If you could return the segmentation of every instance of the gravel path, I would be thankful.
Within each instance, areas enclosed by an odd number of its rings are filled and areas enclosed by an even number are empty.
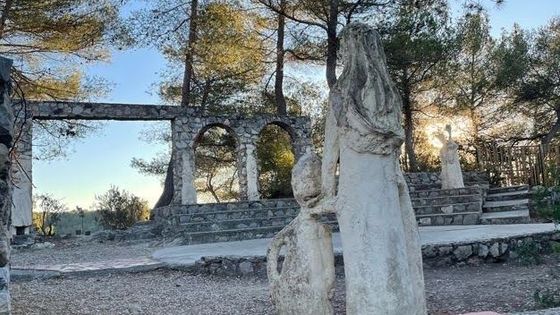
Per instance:
[[[37,249],[24,249],[12,250],[11,257],[11,262],[12,266],[21,267],[28,267],[50,265],[55,265],[72,263],[97,262],[110,260],[149,257],[155,249],[151,243],[140,243],[130,244],[118,242],[113,242],[101,243],[92,241],[87,242],[71,239],[69,240],[57,240],[49,241],[55,244],[55,248]]]
[[[229,278],[205,276],[195,276],[179,271],[159,270],[146,273],[101,275],[75,278],[59,278],[26,282],[13,282],[11,288],[14,314],[273,314],[273,309],[269,301],[266,279],[250,278]],[[447,315],[486,310],[505,312],[532,310],[537,308],[533,299],[534,292],[538,289],[560,289],[560,257],[548,257],[543,265],[527,267],[511,264],[486,264],[474,266],[430,268],[425,270],[427,297],[431,315]],[[17,250],[12,252],[12,266],[28,266],[51,265],[148,257],[158,246],[148,243],[141,244],[81,242],[77,240],[57,240],[55,248],[38,250]],[[336,314],[344,314],[344,279],[340,275],[337,280],[335,303]]]
[[[154,271],[149,273],[107,275],[84,278],[52,279],[48,280],[12,283],[12,293],[14,314],[274,314],[269,300],[266,279],[248,278],[228,278],[205,276],[194,276],[178,271]],[[530,310],[535,308],[532,296],[536,289],[555,288],[560,287],[559,267],[554,261],[543,265],[530,267],[496,264],[471,267],[462,267],[429,269],[425,271],[427,294],[430,314],[437,315],[458,314],[471,311],[491,310],[501,312]],[[344,314],[344,286],[342,277],[338,277],[335,299],[336,314]]]

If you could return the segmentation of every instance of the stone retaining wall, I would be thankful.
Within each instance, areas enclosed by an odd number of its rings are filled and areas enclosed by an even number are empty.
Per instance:
[[[441,178],[440,173],[432,172],[416,172],[414,173],[405,173],[404,175],[409,187],[410,191],[423,190],[437,189],[441,188]],[[463,177],[465,186],[470,186],[479,185],[487,187],[489,182],[486,174],[482,172],[463,172]]]
[[[465,242],[454,244],[436,245],[424,245],[422,248],[423,260],[425,267],[434,267],[460,265],[476,265],[482,263],[491,263],[509,261],[518,261],[527,257],[520,256],[523,247],[533,247],[539,255],[552,253],[552,246],[560,246],[560,232],[551,232],[527,236],[523,236],[505,239],[494,239],[476,242]],[[204,257],[187,269],[193,273],[229,276],[251,276],[266,277],[266,256],[260,256],[244,257],[234,256],[226,257]],[[342,253],[335,253],[335,264],[339,272],[343,265]]]

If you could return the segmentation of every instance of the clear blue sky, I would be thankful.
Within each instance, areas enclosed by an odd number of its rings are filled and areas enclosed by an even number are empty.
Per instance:
[[[130,167],[130,160],[134,157],[150,158],[158,152],[166,150],[164,145],[147,144],[139,139],[140,132],[152,123],[136,122],[108,122],[100,133],[74,143],[71,154],[65,159],[50,162],[34,161],[34,184],[38,193],[52,193],[55,197],[63,199],[70,208],[77,206],[88,208],[93,204],[95,194],[103,193],[112,185],[116,185],[148,200],[153,204],[161,192],[161,185],[159,179],[139,174]],[[153,89],[153,84],[158,82],[160,72],[165,70],[165,60],[155,49],[137,49],[114,52],[111,63],[91,65],[86,68],[86,74],[103,77],[113,83],[113,88],[110,94],[96,101],[128,103],[161,103]],[[560,15],[560,0],[508,0],[498,9],[488,0],[481,1],[489,7],[493,35],[498,36],[502,29],[510,29],[516,22],[524,28],[534,28],[545,24],[551,17]],[[461,1],[455,1],[452,6],[455,11],[459,10]],[[138,7],[140,2],[132,2],[131,7]]]

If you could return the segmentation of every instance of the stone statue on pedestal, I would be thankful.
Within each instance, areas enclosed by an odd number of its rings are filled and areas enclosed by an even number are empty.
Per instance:
[[[326,125],[324,154],[322,168],[322,195],[324,205],[333,205],[336,210],[342,241],[346,287],[346,310],[348,315],[426,315],[426,310],[420,241],[417,226],[408,191],[399,163],[400,146],[405,138],[401,123],[401,101],[399,93],[388,72],[386,61],[379,34],[366,24],[348,24],[341,34],[341,53],[344,69],[329,96],[329,112]],[[338,188],[336,182],[337,161],[339,172]]]
[[[280,315],[325,315],[334,314],[331,302],[334,292],[335,270],[331,231],[329,227],[318,221],[319,215],[323,212],[318,198],[321,192],[321,161],[315,153],[307,152],[299,160],[292,170],[292,184],[294,196],[301,207],[299,215],[287,226],[277,234],[271,243],[267,255],[267,271],[270,285],[272,301]],[[282,247],[285,247],[285,256],[280,273],[278,270],[278,258]]]
[[[446,125],[446,130],[448,134],[447,139],[442,133],[437,136],[443,145],[444,146],[440,149],[441,173],[442,189],[448,189],[463,188],[464,184],[463,179],[458,152],[458,145],[452,140],[452,131],[450,125]]]

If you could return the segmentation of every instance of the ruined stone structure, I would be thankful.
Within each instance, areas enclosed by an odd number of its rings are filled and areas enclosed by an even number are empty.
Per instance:
[[[15,169],[16,173],[23,174],[15,194],[12,218],[15,227],[22,232],[31,225],[31,204],[32,186],[31,182],[32,132],[32,120],[50,120],[71,119],[94,120],[149,121],[171,121],[174,169],[173,180],[174,193],[172,205],[196,204],[196,192],[193,184],[195,167],[194,162],[194,154],[197,142],[205,131],[214,126],[222,127],[232,133],[237,141],[238,169],[241,200],[259,200],[258,173],[255,148],[261,130],[271,124],[278,125],[290,134],[296,159],[311,145],[311,127],[309,117],[293,117],[258,114],[250,116],[216,116],[208,115],[195,108],[183,108],[178,106],[114,104],[69,102],[28,102],[26,110],[15,110],[17,118],[25,122],[20,144],[17,149],[22,158],[21,169]]]
[[[12,61],[4,58],[0,58],[0,314],[10,314],[9,277],[9,259],[10,255],[9,234],[9,225],[12,202],[11,195],[13,187],[13,183],[10,170],[10,156],[15,135],[14,130],[14,119],[9,96],[11,87],[10,84],[10,73]]]

